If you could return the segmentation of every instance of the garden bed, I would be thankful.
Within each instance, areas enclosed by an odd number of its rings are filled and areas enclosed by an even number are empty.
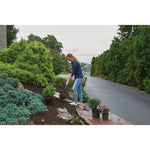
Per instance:
[[[54,104],[52,105],[47,105],[47,110],[45,112],[41,112],[35,115],[31,115],[30,119],[30,123],[28,124],[41,125],[72,125],[71,123],[65,120],[61,119],[56,115],[58,115],[57,108],[65,108],[63,107],[67,108],[68,112],[73,116],[77,117],[81,120],[86,124],[80,117],[77,112],[76,110],[76,106],[73,106],[68,103],[68,102],[62,100],[64,99],[58,99],[54,97]],[[28,90],[32,91],[43,96],[44,99],[44,96],[42,94],[43,89],[35,86],[36,85],[23,84],[24,88]],[[61,88],[55,85],[56,89],[56,91],[60,93],[61,94],[64,90]],[[64,97],[68,99],[72,99],[69,95],[69,94],[70,93],[66,92]]]

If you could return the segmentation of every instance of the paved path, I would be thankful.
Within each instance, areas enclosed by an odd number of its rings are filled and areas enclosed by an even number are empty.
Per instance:
[[[103,103],[107,103],[111,108],[111,112],[132,123],[138,125],[150,125],[150,94],[147,94],[128,87],[123,86],[113,82],[103,79],[95,77],[88,77],[87,82],[85,89],[85,90],[90,98],[96,98],[100,99]]]

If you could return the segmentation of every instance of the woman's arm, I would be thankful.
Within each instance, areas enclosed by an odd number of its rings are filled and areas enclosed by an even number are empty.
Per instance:
[[[72,65],[72,72],[71,76],[74,77],[72,76],[76,74],[75,73],[77,66],[77,62],[75,61]]]

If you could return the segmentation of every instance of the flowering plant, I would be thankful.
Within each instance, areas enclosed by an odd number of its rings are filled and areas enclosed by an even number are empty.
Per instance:
[[[107,113],[111,110],[110,109],[107,104],[99,104],[96,109],[100,112],[103,113]]]

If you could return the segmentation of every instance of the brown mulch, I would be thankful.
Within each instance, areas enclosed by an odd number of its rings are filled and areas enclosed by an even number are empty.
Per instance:
[[[30,120],[30,122],[34,123],[36,125],[72,125],[71,123],[65,120],[61,119],[56,115],[58,115],[57,108],[63,108],[63,107],[67,108],[68,112],[73,116],[77,117],[85,123],[79,116],[77,112],[76,111],[76,106],[73,106],[68,103],[69,102],[63,101],[64,98],[71,99],[73,98],[69,97],[69,92],[68,94],[67,90],[65,94],[63,89],[58,87],[55,84],[56,90],[56,91],[60,93],[62,98],[58,99],[54,97],[54,104],[52,105],[47,105],[47,110],[45,112],[41,112],[35,115],[31,115]],[[44,99],[44,96],[42,94],[43,89],[35,86],[36,85],[24,84],[23,83],[24,88],[28,90],[32,91],[43,96]]]

